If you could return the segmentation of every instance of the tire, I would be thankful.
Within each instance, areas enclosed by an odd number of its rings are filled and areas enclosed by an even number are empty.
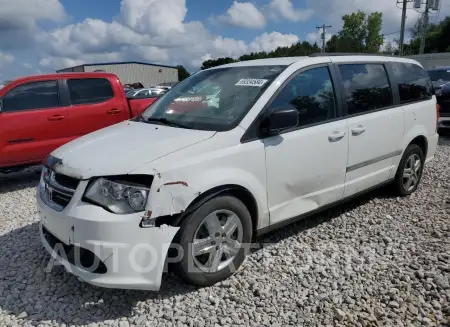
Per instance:
[[[393,191],[395,195],[402,196],[406,196],[414,193],[417,189],[420,183],[422,176],[424,165],[424,155],[422,150],[417,144],[412,144],[407,147],[401,160],[397,171],[393,185]],[[407,182],[408,178],[403,176],[408,175],[408,172],[412,170],[410,168],[413,159],[416,162],[420,161],[420,167],[415,169],[413,173],[417,182],[411,183],[409,188]]]
[[[252,236],[252,223],[251,216],[246,206],[239,200],[233,196],[221,195],[208,201],[201,206],[183,220],[175,242],[182,248],[183,252],[182,258],[178,262],[174,263],[175,272],[188,283],[200,286],[207,286],[212,285],[229,277],[240,267],[244,260],[248,249],[245,245],[250,244]],[[223,254],[222,257],[230,264],[215,271],[214,270],[214,261],[209,266],[210,260],[204,263],[206,257],[219,253],[218,257],[220,256],[219,247],[226,252],[232,242],[230,238],[220,244],[224,233],[219,236],[209,234],[210,227],[206,221],[215,217],[219,217],[221,224],[230,222],[237,225],[236,230],[233,235],[239,237],[239,229],[241,226],[241,246],[234,252],[234,256]],[[209,235],[200,239],[204,240],[209,239],[206,237],[212,237],[216,245],[209,253],[202,254],[197,257],[193,255],[194,247],[194,238],[199,239],[198,236],[202,233]],[[231,215],[227,216],[229,213],[233,213],[237,218]],[[222,213],[226,218],[221,217]],[[220,228],[224,228],[223,224]]]

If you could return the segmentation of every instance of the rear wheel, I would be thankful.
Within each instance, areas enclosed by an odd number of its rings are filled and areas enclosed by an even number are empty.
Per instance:
[[[252,232],[252,223],[250,213],[244,204],[236,198],[231,196],[220,196],[205,203],[182,221],[177,243],[184,249],[182,259],[174,265],[180,276],[190,283],[202,286],[208,286],[227,278],[237,270],[245,259],[247,244],[251,242]]]
[[[411,194],[416,191],[418,187],[421,180],[424,166],[424,155],[422,149],[418,145],[413,144],[409,145],[404,154],[398,168],[393,186],[396,194],[403,196]]]

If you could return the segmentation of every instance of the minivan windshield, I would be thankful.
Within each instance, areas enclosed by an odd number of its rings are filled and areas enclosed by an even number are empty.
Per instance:
[[[194,129],[217,131],[227,131],[238,125],[253,105],[277,76],[284,70],[287,66],[247,66],[245,67],[233,67],[212,69],[199,72],[179,83],[162,96],[143,113],[139,120],[145,122]]]
[[[430,77],[433,82],[435,82],[441,80],[446,81],[450,81],[450,69],[448,70],[432,70],[428,71]]]

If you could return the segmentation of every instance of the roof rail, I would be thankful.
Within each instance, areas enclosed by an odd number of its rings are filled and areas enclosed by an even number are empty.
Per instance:
[[[320,52],[322,53],[314,53],[308,56],[311,57],[323,57],[342,56],[380,56],[395,57],[392,55],[387,54],[371,53],[326,53]]]

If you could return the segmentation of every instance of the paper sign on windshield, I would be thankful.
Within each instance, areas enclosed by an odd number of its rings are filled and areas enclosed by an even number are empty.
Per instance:
[[[250,86],[261,87],[269,80],[265,79],[241,79],[234,85],[239,86]]]

